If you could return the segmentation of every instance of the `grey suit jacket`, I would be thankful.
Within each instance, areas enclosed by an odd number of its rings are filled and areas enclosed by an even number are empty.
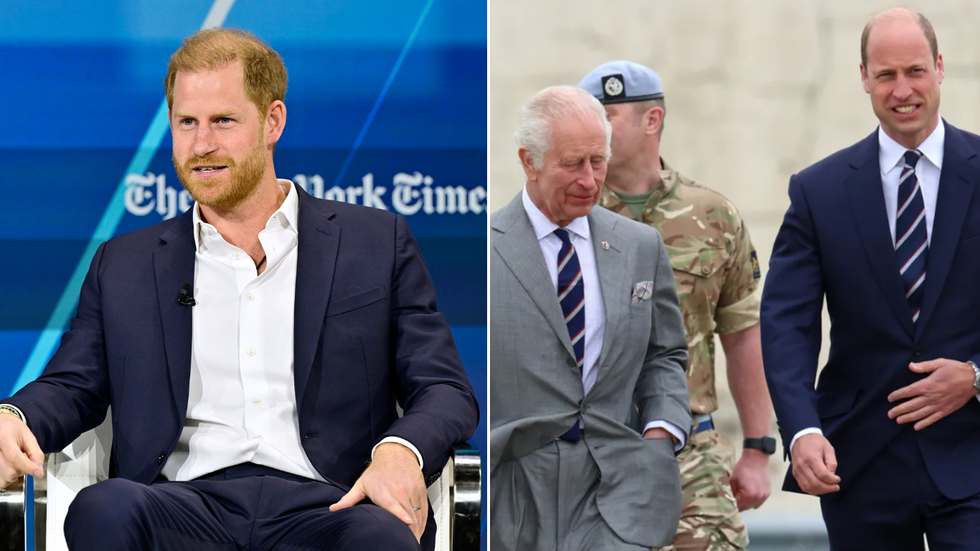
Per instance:
[[[645,546],[662,546],[672,539],[680,515],[681,497],[678,467],[670,440],[644,440],[639,432],[650,420],[665,420],[679,427],[691,426],[686,379],[687,345],[670,263],[662,239],[657,231],[595,206],[589,218],[606,315],[603,345],[599,356],[597,381],[586,396],[564,318],[539,245],[519,194],[510,204],[490,216],[490,461],[492,489],[515,481],[494,479],[500,465],[519,460],[554,441],[580,418],[585,428],[583,440],[601,472],[595,499],[603,519],[624,541]],[[653,281],[651,298],[631,305],[631,297],[636,283]]]

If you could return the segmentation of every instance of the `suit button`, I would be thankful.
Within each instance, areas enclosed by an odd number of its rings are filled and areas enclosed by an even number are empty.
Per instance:
[[[546,444],[553,441],[555,439],[545,434],[542,434],[539,439],[539,440],[542,444]]]
[[[569,358],[569,359],[566,360],[566,365],[569,367],[575,367],[577,366],[577,362],[574,360]]]
[[[161,452],[158,457],[157,460],[158,464],[162,464],[166,456],[164,452]]]
[[[917,346],[914,349],[913,354],[915,357],[919,357],[923,354],[921,346]]]

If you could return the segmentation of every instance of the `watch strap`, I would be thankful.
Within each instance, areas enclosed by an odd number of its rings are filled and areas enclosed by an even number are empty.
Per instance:
[[[974,388],[980,391],[980,367],[974,362],[969,360],[965,362],[974,370],[975,377],[973,384]]]
[[[774,438],[769,436],[765,436],[760,438],[745,438],[743,441],[743,448],[752,449],[756,449],[762,451],[768,455],[774,454],[776,449],[776,442]]]
[[[0,414],[7,413],[15,416],[19,418],[22,422],[26,423],[26,419],[21,411],[15,406],[7,404],[0,404]]]

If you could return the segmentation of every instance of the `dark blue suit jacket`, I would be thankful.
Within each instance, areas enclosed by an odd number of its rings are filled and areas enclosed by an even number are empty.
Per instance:
[[[424,458],[426,478],[443,468],[452,444],[472,436],[478,421],[478,406],[443,315],[437,312],[434,287],[405,218],[388,212],[313,198],[296,185],[299,196],[298,262],[295,300],[294,375],[302,446],[321,476],[347,490],[369,462],[372,447],[385,436],[399,436],[414,444]],[[43,374],[6,401],[22,409],[44,452],[61,450],[82,432],[100,424],[110,403],[113,409],[113,474],[147,484],[156,478],[179,437],[186,415],[190,372],[192,308],[177,304],[178,293],[184,283],[193,283],[195,256],[191,211],[171,220],[111,239],[98,249],[81,291],[77,314]],[[405,409],[399,419],[395,400]]]
[[[876,133],[792,176],[789,187],[790,205],[775,242],[763,296],[761,326],[764,364],[785,450],[798,430],[819,426],[835,448],[842,491],[903,428],[888,417],[888,394],[923,377],[909,371],[909,362],[941,358],[980,361],[980,137],[946,125],[944,157],[929,253],[922,311],[917,324],[913,324],[887,222],[878,157],[879,147]],[[980,463],[980,403],[971,399],[964,407],[916,435],[932,480],[946,497],[957,499],[980,492],[976,468]],[[829,358],[814,392],[814,382],[821,339],[820,316],[825,298],[831,321]],[[790,472],[783,489],[801,491]]]

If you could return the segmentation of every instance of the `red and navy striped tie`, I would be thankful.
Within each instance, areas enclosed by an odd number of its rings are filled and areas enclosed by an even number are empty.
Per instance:
[[[917,322],[920,315],[922,305],[928,253],[928,245],[924,203],[919,182],[915,173],[915,167],[922,154],[919,150],[907,150],[904,156],[904,165],[901,173],[898,194],[895,239],[895,248],[899,263],[901,276],[906,292],[906,297],[913,313],[913,323]]]
[[[558,256],[558,283],[557,287],[558,297],[569,333],[580,375],[584,364],[585,322],[584,286],[581,267],[576,253],[567,230],[560,228],[553,232],[558,236],[562,243]],[[577,423],[567,432],[560,437],[565,440],[576,442],[579,438],[579,424]]]

